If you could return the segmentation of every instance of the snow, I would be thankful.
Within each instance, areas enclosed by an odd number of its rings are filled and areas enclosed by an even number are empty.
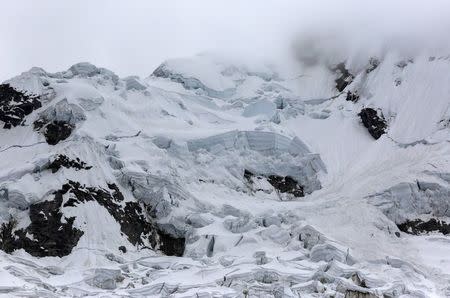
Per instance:
[[[13,86],[37,95],[47,94],[43,106],[26,117],[24,126],[0,130],[0,189],[9,191],[0,195],[0,218],[3,223],[13,214],[19,221],[19,228],[30,224],[27,207],[48,197],[69,179],[90,186],[106,188],[108,183],[116,183],[127,201],[140,201],[150,204],[156,221],[185,235],[187,240],[183,257],[164,256],[161,252],[133,246],[121,232],[119,223],[99,204],[92,201],[64,209],[64,217],[76,217],[74,225],[85,232],[70,255],[62,257],[35,258],[22,250],[7,254],[0,250],[0,295],[70,296],[191,297],[240,297],[245,290],[253,297],[277,294],[281,297],[343,295],[347,289],[396,296],[447,297],[450,292],[450,239],[448,235],[413,236],[399,231],[396,224],[403,219],[427,216],[450,217],[443,209],[449,204],[450,142],[449,112],[450,106],[449,58],[439,57],[431,61],[427,55],[416,56],[401,69],[397,62],[410,58],[389,54],[382,58],[379,66],[368,74],[363,67],[349,67],[355,77],[341,95],[335,88],[335,75],[326,64],[304,65],[292,63],[298,70],[287,73],[263,63],[241,64],[238,60],[203,54],[195,57],[169,60],[162,64],[167,77],[154,75],[144,79],[136,77],[119,78],[109,71],[86,63],[77,64],[65,72],[50,74],[35,68],[9,81]],[[292,176],[305,187],[306,197],[281,201],[267,180],[255,180],[257,192],[250,189],[243,177],[245,169],[264,175]],[[76,129],[68,139],[53,146],[46,144],[43,136],[32,130],[33,122],[44,114],[67,120],[73,118]],[[382,112],[388,123],[387,133],[375,141],[360,122],[358,114],[363,107],[373,107]],[[89,170],[60,169],[56,174],[42,168],[56,153],[78,158],[94,167]],[[361,99],[355,103],[344,100],[347,90],[358,90]],[[356,274],[363,278],[370,289],[363,289],[351,279]],[[127,254],[117,250],[125,245]]]

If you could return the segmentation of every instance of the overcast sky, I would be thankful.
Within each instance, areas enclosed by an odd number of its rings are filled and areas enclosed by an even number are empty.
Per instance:
[[[103,0],[1,0],[0,33],[0,82],[34,66],[39,66],[50,72],[65,70],[74,63],[88,61],[98,66],[109,68],[121,76],[136,74],[142,76],[147,76],[165,59],[192,55],[209,50],[244,52],[256,55],[270,55],[288,48],[292,39],[300,33],[318,35],[324,32],[345,39],[340,42],[350,45],[383,39],[389,43],[402,43],[405,48],[432,46],[440,47],[450,40],[450,1],[442,0],[419,1],[411,0],[346,1],[324,0],[305,1],[297,0],[159,0],[125,1]]]

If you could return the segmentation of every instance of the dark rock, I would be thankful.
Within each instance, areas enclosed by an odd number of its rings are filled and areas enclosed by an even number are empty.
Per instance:
[[[179,237],[171,234],[161,229],[158,230],[159,242],[159,248],[165,255],[172,256],[183,256],[183,255],[185,248],[185,238],[183,237]]]
[[[74,160],[64,155],[60,154],[46,167],[52,171],[52,173],[56,173],[61,167],[69,168],[73,168],[77,170],[85,169],[88,170],[93,167],[91,166],[87,166],[87,164],[79,159],[78,157]]]
[[[17,221],[11,216],[8,222],[2,223],[0,227],[0,249],[8,253],[11,253],[15,248],[15,239],[13,235],[13,231],[17,224]]]
[[[378,296],[368,291],[367,292],[355,290],[349,290],[346,290],[344,298],[377,298]]]
[[[144,240],[147,238],[154,247],[156,239],[155,229],[152,223],[146,217],[144,210],[145,205],[137,202],[126,202],[123,207],[124,198],[118,187],[114,184],[108,184],[109,190],[92,187],[86,187],[77,182],[69,181],[67,184],[63,185],[62,191],[71,193],[74,197],[70,198],[64,205],[64,207],[74,207],[79,204],[89,201],[96,201],[108,211],[121,226],[121,231],[127,236],[129,241],[134,245],[138,244],[145,246]]]
[[[246,180],[250,180],[251,178],[255,176],[255,174],[254,174],[248,170],[246,168],[244,171],[244,177]]]
[[[432,218],[427,221],[424,221],[420,219],[408,220],[403,223],[396,225],[402,231],[409,234],[416,235],[426,234],[430,232],[439,232],[445,235],[450,234],[450,225],[444,221],[439,220]]]
[[[244,171],[244,177],[249,183],[253,183],[252,180],[253,177],[262,177],[266,178],[269,183],[277,190],[281,193],[288,193],[293,195],[296,197],[303,197],[304,195],[303,187],[301,185],[300,186],[296,180],[289,176],[270,175],[266,176],[262,175],[257,175],[246,169]]]
[[[278,190],[282,193],[287,193],[292,194],[296,197],[302,197],[304,196],[303,187],[299,185],[297,181],[291,177],[289,176],[284,176],[286,177],[275,175],[272,175],[268,176],[268,182]]]
[[[84,232],[73,227],[75,217],[63,218],[62,208],[75,207],[80,204],[90,201],[95,201],[106,210],[120,224],[121,232],[126,235],[130,243],[144,247],[158,248],[167,255],[182,256],[185,248],[185,237],[173,227],[157,226],[147,214],[150,207],[143,203],[130,201],[126,202],[118,187],[114,184],[108,184],[108,189],[84,186],[77,182],[69,181],[56,191],[52,200],[41,202],[30,206],[30,217],[31,223],[27,228],[14,231],[16,223],[12,219],[7,223],[3,223],[0,227],[0,248],[8,253],[22,248],[33,256],[41,257],[48,256],[67,256],[77,244]],[[126,246],[120,246],[119,250],[126,252]],[[70,197],[63,204],[64,195]],[[28,233],[33,239],[26,238]]]
[[[119,246],[119,248],[118,248],[121,252],[126,253],[127,251],[125,246]]]
[[[88,201],[95,200],[108,211],[121,226],[121,231],[127,236],[129,241],[134,245],[146,246],[147,240],[152,248],[156,248],[159,243],[159,248],[164,254],[169,255],[182,256],[185,248],[185,238],[180,235],[175,235],[162,227],[154,224],[150,218],[146,215],[150,207],[143,203],[135,202],[126,202],[124,207],[122,207],[124,199],[123,195],[115,184],[108,184],[109,191],[99,188],[85,187],[76,182],[71,181],[62,188],[68,188],[70,192],[74,194],[76,198],[71,199],[63,206],[74,206],[80,203]]]
[[[331,69],[338,74],[338,78],[335,81],[336,85],[336,89],[340,92],[344,91],[345,88],[353,81],[354,77],[345,66],[345,63],[341,62],[343,63],[339,63],[335,68]]]
[[[358,101],[360,97],[357,91],[353,92],[349,91],[347,93],[346,100],[349,101],[356,102]]]
[[[41,257],[46,256],[64,256],[70,254],[72,250],[76,245],[83,234],[83,232],[73,227],[74,217],[66,218],[63,223],[61,208],[63,198],[61,193],[56,193],[54,199],[50,201],[46,201],[34,204],[30,206],[30,212],[29,212],[31,223],[27,230],[29,234],[33,235],[34,240],[30,240],[25,237],[24,249],[33,255]]]
[[[379,116],[378,115],[377,111],[371,108],[365,108],[361,110],[361,112],[357,115],[359,115],[365,127],[367,128],[369,132],[375,139],[379,139],[386,131],[387,125],[383,115]]]
[[[361,278],[359,274],[358,273],[354,273],[353,275],[352,273],[351,280],[358,286],[359,286],[363,288],[367,288],[367,286],[365,280]]]
[[[51,121],[53,122],[47,124],[44,129],[44,135],[47,143],[51,145],[55,145],[59,142],[68,138],[71,134],[74,128],[74,126],[68,123],[61,121]]]
[[[29,209],[29,214],[31,223],[27,228],[16,230],[13,234],[10,228],[8,231],[12,237],[7,238],[8,241],[2,241],[2,249],[9,253],[17,249],[22,248],[30,254],[37,257],[52,256],[56,256],[60,257],[68,255],[76,245],[83,234],[83,232],[73,227],[75,217],[65,218],[62,222],[62,216],[61,207],[63,199],[61,193],[56,192],[53,200],[49,201],[45,201],[31,205]],[[5,226],[9,228],[11,225],[11,221]],[[32,235],[32,239],[28,238],[27,234]]]
[[[207,247],[206,254],[208,257],[212,257],[214,253],[215,237],[213,234],[209,242]]]
[[[63,140],[67,139],[75,128],[76,124],[87,119],[82,109],[77,105],[69,103],[67,99],[63,99],[39,113],[39,118],[34,123],[34,129],[44,134],[47,143],[54,145]]]
[[[25,93],[16,90],[8,84],[0,84],[0,120],[4,122],[4,128],[7,129],[17,126],[23,123],[24,118],[35,110],[41,107],[41,103],[39,100],[39,96],[33,95],[29,95]]]

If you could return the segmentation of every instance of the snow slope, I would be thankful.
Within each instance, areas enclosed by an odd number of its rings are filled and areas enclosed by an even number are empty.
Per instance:
[[[211,54],[166,61],[145,79],[134,77],[120,78],[110,71],[87,63],[76,64],[66,71],[52,74],[36,67],[4,83],[22,94],[38,96],[41,105],[26,113],[17,113],[4,94],[1,103],[14,117],[24,117],[21,125],[0,129],[0,220],[3,224],[0,257],[0,296],[60,297],[64,296],[161,297],[367,297],[450,297],[450,237],[432,228],[422,228],[420,234],[401,227],[415,220],[437,220],[450,225],[450,57],[402,57],[391,53],[362,64],[350,58],[343,65],[349,74],[345,76],[332,65],[292,63],[289,68],[268,64],[247,63]],[[374,110],[383,125],[381,138],[375,139],[361,121],[360,111],[367,108]],[[338,78],[346,79],[343,88],[335,88]]]

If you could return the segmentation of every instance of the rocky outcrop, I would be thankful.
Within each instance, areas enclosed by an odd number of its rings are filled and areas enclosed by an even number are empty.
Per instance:
[[[79,158],[73,159],[71,159],[65,155],[59,154],[55,159],[48,164],[45,168],[51,170],[53,174],[54,173],[58,172],[57,171],[63,167],[68,168],[72,168],[76,170],[80,170],[83,169],[88,170],[92,168],[92,166],[88,166],[85,162],[80,160]]]
[[[386,131],[387,127],[386,121],[383,116],[382,114],[378,115],[377,111],[371,108],[363,108],[358,115],[359,115],[362,121],[363,125],[367,128],[369,132],[375,139],[379,139]]]
[[[146,217],[145,212],[146,206],[137,202],[126,202],[118,187],[114,184],[108,184],[108,189],[97,188],[93,187],[86,187],[77,182],[69,181],[62,188],[59,192],[72,194],[71,198],[64,204],[64,207],[75,207],[79,204],[90,201],[95,201],[109,212],[120,225],[122,231],[133,245],[137,245],[146,246],[150,244],[154,247],[156,244],[156,237],[155,229],[152,222]]]
[[[379,208],[388,218],[394,222],[400,231],[414,235],[418,235],[436,232],[441,233],[445,235],[450,233],[450,223],[438,218],[443,218],[450,217],[450,202],[448,198],[450,194],[450,190],[447,186],[432,182],[418,181],[415,183],[400,183],[380,193],[375,194],[368,197],[369,202]],[[445,178],[445,174],[440,174]]]
[[[347,290],[345,293],[345,294],[344,298],[377,298],[380,297],[368,291],[364,292],[365,291],[353,290]]]
[[[172,227],[157,226],[147,214],[148,206],[142,203],[131,201],[126,202],[118,187],[114,184],[108,184],[108,189],[84,186],[77,182],[69,181],[62,188],[54,193],[52,199],[31,205],[29,209],[29,214],[31,222],[29,226],[23,229],[15,230],[15,222],[12,218],[8,223],[3,223],[0,230],[0,246],[6,253],[22,248],[33,256],[41,257],[48,256],[57,256],[61,257],[70,254],[84,232],[72,226],[76,217],[63,217],[64,208],[76,207],[81,204],[91,201],[96,201],[101,207],[105,208],[120,226],[121,232],[126,235],[130,243],[139,247],[147,247],[160,250],[167,255],[182,256],[185,248],[185,237]],[[63,197],[70,197],[63,201]]]
[[[248,170],[244,170],[244,177],[251,185],[255,184],[255,179],[265,179],[275,188],[277,192],[285,194],[289,194],[295,197],[303,197],[304,195],[303,187],[293,178],[289,176],[269,175],[265,177],[264,175],[259,175],[255,174]],[[256,188],[255,191],[259,191],[263,189]]]
[[[66,139],[70,136],[72,132],[75,127],[72,125],[68,123],[61,121],[53,121],[51,122],[46,124],[43,133],[45,137],[46,141],[49,145],[55,145],[61,141],[65,140]]]
[[[346,97],[346,99],[347,101],[356,102],[358,101],[360,97],[357,91],[351,92],[352,91],[348,91]]]
[[[9,129],[13,127],[17,126],[23,123],[25,116],[30,114],[35,110],[41,107],[41,103],[38,96],[30,95],[15,89],[8,84],[2,84],[0,87],[0,120],[4,122],[4,128]]]
[[[185,250],[186,242],[185,237],[179,233],[176,234],[172,232],[172,229],[166,229],[160,227],[158,230],[158,236],[159,248],[165,255],[172,256],[183,256]]]
[[[54,105],[48,108],[39,114],[39,118],[34,123],[34,129],[43,133],[47,143],[51,145],[55,145],[61,141],[67,139],[75,128],[76,124],[86,119],[83,110],[77,105],[68,103],[67,99],[63,99]]]
[[[74,228],[73,223],[76,217],[64,218],[61,210],[63,199],[61,193],[57,192],[53,200],[45,201],[31,205],[29,209],[30,225],[26,228],[13,231],[11,228],[13,224],[10,222],[1,227],[4,233],[2,242],[2,249],[9,253],[17,249],[23,249],[32,255],[37,257],[54,256],[62,257],[68,255],[76,245],[83,234],[81,230]]]
[[[416,235],[426,234],[432,232],[436,232],[441,233],[445,235],[450,234],[450,224],[440,220],[433,218],[427,220],[416,219],[414,220],[408,220],[400,224],[396,224],[400,231],[411,234]]]

